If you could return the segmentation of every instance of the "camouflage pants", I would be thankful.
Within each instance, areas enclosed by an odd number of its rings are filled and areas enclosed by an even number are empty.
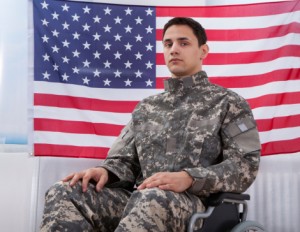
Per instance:
[[[58,182],[47,191],[46,195],[44,213],[41,225],[41,232],[68,231],[77,232],[90,231],[99,231],[104,232],[108,231],[127,232],[144,232],[153,231],[157,232],[186,231],[188,221],[192,213],[204,210],[204,206],[198,197],[187,193],[176,193],[169,191],[165,191],[155,188],[131,192],[118,188],[104,188],[99,193],[94,190],[94,186],[90,185],[88,191],[83,194],[80,182],[71,188],[68,183]]]

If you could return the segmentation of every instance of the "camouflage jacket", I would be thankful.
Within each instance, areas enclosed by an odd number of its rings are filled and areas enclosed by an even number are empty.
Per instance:
[[[258,171],[260,156],[260,143],[257,129],[250,107],[244,99],[232,91],[210,83],[205,72],[201,71],[195,75],[181,79],[170,79],[165,82],[165,92],[142,100],[135,109],[132,115],[132,119],[122,131],[120,135],[111,148],[102,166],[118,177],[116,182],[110,184],[114,186],[126,187],[141,183],[146,178],[157,172],[167,171],[172,172],[185,170],[194,178],[193,185],[187,190],[191,193],[201,196],[220,191],[231,192],[244,192],[254,180]]]

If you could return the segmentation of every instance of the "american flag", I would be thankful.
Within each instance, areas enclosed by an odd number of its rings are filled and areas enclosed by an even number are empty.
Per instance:
[[[163,80],[170,76],[163,59],[162,48],[162,27],[169,19],[175,16],[192,17],[201,23],[207,31],[210,50],[209,56],[204,60],[204,68],[212,82],[234,90],[248,100],[258,124],[263,155],[290,153],[300,151],[300,1],[290,1],[241,5],[181,7],[123,5],[100,3],[48,0],[33,0],[34,30],[34,124],[33,140],[35,156],[44,156],[105,158],[110,147],[124,126],[130,119],[131,113],[138,101],[146,97],[163,91]]]

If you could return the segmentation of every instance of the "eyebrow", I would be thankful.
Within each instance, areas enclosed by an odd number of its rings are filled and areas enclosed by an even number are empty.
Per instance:
[[[180,41],[190,40],[188,39],[190,38],[185,37],[180,37],[175,40]],[[170,39],[166,39],[162,41],[164,42],[163,43],[167,42],[171,42],[174,40]]]

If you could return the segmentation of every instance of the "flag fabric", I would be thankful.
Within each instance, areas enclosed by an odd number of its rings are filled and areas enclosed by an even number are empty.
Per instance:
[[[34,155],[42,156],[105,158],[110,147],[124,126],[131,119],[131,113],[138,102],[146,97],[163,91],[163,80],[170,76],[163,59],[162,36],[163,25],[171,18],[177,16],[192,17],[201,23],[207,32],[210,51],[203,67],[212,82],[231,89],[243,96],[250,104],[257,122],[262,144],[262,155],[289,153],[300,151],[300,1],[290,1],[228,6],[165,7],[159,6],[145,6],[50,0],[33,0],[34,48],[34,124],[33,135]]]

